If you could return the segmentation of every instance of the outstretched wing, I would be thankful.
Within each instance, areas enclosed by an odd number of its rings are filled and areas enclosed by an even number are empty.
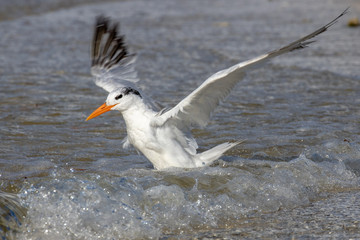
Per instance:
[[[109,92],[119,87],[129,86],[133,87],[134,83],[138,81],[137,74],[134,67],[136,58],[135,54],[130,55],[124,42],[124,36],[118,35],[118,24],[116,23],[111,26],[109,19],[102,16],[97,17],[92,45],[91,54],[92,61],[91,74],[95,77],[94,80],[95,84]]]
[[[231,91],[239,81],[243,79],[247,71],[253,68],[258,67],[262,64],[275,57],[291,51],[305,48],[314,41],[309,40],[326,31],[330,27],[337,22],[338,19],[347,13],[348,9],[347,9],[333,20],[327,24],[308,35],[300,39],[293,42],[286,46],[276,50],[247,61],[239,63],[227,69],[218,72],[211,76],[196,89],[173,108],[166,112],[162,111],[158,113],[151,123],[154,126],[161,126],[170,120],[179,120],[187,125],[196,124],[200,126],[205,126],[209,120],[211,114],[219,104]]]

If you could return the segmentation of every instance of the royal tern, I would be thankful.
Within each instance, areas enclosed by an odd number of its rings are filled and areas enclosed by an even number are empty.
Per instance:
[[[194,124],[203,127],[207,124],[213,111],[231,91],[239,81],[243,79],[248,71],[260,66],[265,62],[275,57],[294,50],[303,49],[313,42],[312,38],[324,32],[346,13],[348,8],[332,21],[308,35],[281,48],[240,63],[218,72],[211,76],[173,108],[155,111],[149,101],[135,85],[138,80],[134,67],[135,63],[135,54],[129,54],[124,41],[124,37],[118,34],[118,23],[111,24],[109,19],[102,16],[97,17],[92,45],[92,63],[91,72],[97,85],[109,92],[106,102],[93,112],[86,120],[89,120],[111,110],[120,111],[125,121],[127,133],[123,146],[127,147],[131,144],[138,150],[143,153],[156,169],[160,170],[172,167],[191,168],[206,166],[219,158],[228,150],[241,142],[226,142],[201,153],[197,153],[198,144],[191,134],[190,129]]]

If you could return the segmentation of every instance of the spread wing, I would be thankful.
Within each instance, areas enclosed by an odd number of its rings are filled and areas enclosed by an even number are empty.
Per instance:
[[[132,54],[128,54],[127,48],[124,42],[124,36],[118,35],[118,24],[110,25],[109,19],[102,16],[97,17],[92,45],[91,57],[92,61],[91,74],[95,77],[94,80],[95,84],[109,92],[120,87],[133,87],[134,83],[138,81],[137,74],[134,67],[135,66],[136,56]]]
[[[160,127],[169,121],[181,122],[189,125],[196,124],[200,126],[205,126],[209,120],[212,112],[219,104],[231,91],[240,80],[242,80],[247,72],[252,69],[260,66],[269,60],[285,53],[304,48],[313,42],[312,38],[326,31],[330,27],[337,22],[338,19],[347,13],[348,8],[333,20],[327,24],[308,35],[281,48],[270,52],[247,61],[239,63],[227,69],[218,72],[211,76],[196,89],[174,107],[167,111],[160,111],[151,122],[152,126],[156,126]]]

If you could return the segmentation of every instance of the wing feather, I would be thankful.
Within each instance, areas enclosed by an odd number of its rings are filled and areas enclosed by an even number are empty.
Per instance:
[[[208,122],[214,110],[220,103],[231,91],[236,85],[240,81],[244,78],[247,72],[252,69],[260,66],[272,58],[288,52],[305,48],[315,41],[309,40],[324,32],[330,27],[336,23],[338,19],[348,12],[348,8],[333,20],[324,26],[309,34],[283,47],[247,61],[239,63],[227,69],[218,72],[211,76],[196,89],[170,110],[157,114],[152,121],[150,125],[160,127],[170,120],[181,121],[187,125],[196,124],[200,126],[205,126]]]
[[[97,17],[92,45],[91,55],[92,61],[91,74],[95,77],[94,80],[95,84],[109,92],[120,87],[134,87],[134,83],[138,81],[137,74],[135,70],[136,55],[127,53],[129,52],[124,42],[124,36],[118,35],[118,23],[115,23],[110,27],[110,20],[102,16]]]

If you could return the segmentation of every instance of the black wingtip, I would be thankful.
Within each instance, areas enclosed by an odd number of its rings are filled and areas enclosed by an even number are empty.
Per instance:
[[[104,68],[109,69],[120,62],[123,59],[129,56],[127,48],[124,42],[124,36],[118,34],[119,24],[118,22],[111,23],[111,19],[102,15],[98,15],[96,19],[91,55],[92,61],[92,66],[100,65]]]
[[[324,27],[326,31],[329,27],[330,27],[337,23],[340,18],[345,15],[349,13],[350,9],[350,7],[347,7],[342,13],[333,20],[330,22],[325,26]]]
[[[279,49],[272,51],[268,53],[268,56],[273,57],[280,55],[284,53],[293,51],[306,48],[307,47],[314,42],[316,41],[314,40],[310,40],[312,39],[320,34],[321,34],[326,31],[332,26],[342,17],[349,12],[349,7],[348,7],[339,15],[331,21],[322,27],[311,33]]]

